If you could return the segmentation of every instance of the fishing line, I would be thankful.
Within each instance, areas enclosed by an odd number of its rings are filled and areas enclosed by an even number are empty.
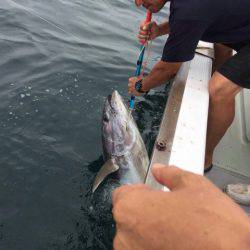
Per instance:
[[[146,44],[144,44],[139,52],[138,57],[139,58],[143,52],[143,51],[146,47]]]
[[[9,1],[11,5],[16,7],[17,8],[21,9],[26,12],[40,19],[41,20],[42,20],[48,24],[54,27],[68,35],[72,36],[72,37],[81,42],[81,39],[75,35],[63,29],[63,28],[56,24],[41,16],[34,10],[28,7],[26,7],[23,5],[16,2],[12,0],[9,0]]]
[[[41,20],[63,32],[68,35],[74,38],[80,42],[82,42],[82,39],[79,37],[70,32],[67,31],[60,26],[45,18],[40,15],[33,9],[25,6],[21,4],[16,2],[13,0],[7,0],[10,2],[10,6],[11,5],[22,10],[35,17],[36,17]],[[148,44],[146,43],[141,49],[138,57],[140,57],[143,52],[146,47],[147,49]],[[145,64],[144,62],[143,73],[149,58],[149,53],[148,54],[147,59]],[[152,40],[150,44],[151,46],[152,42]],[[148,52],[148,48],[147,51]]]
[[[152,44],[152,40],[150,41],[146,41],[146,42],[139,53],[139,57],[140,57],[144,50],[145,48],[146,50],[146,59],[142,66],[141,74],[140,74],[143,78],[144,73],[150,59],[151,55]],[[129,108],[129,110],[128,117],[126,125],[126,129],[127,131],[127,127],[129,119],[131,118],[133,109]]]
[[[146,44],[146,59],[143,63],[141,73],[142,77],[143,76],[145,72],[145,70],[149,62],[151,55],[152,43],[152,39],[150,42],[149,40]]]

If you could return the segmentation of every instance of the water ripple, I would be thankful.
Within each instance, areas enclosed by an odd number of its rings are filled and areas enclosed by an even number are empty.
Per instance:
[[[95,1],[89,0],[2,0],[0,8],[0,74],[0,117],[0,249],[110,249],[115,228],[112,219],[110,198],[111,192],[118,184],[112,179],[107,180],[101,191],[92,197],[90,190],[95,173],[102,166],[101,123],[102,106],[107,95],[116,89],[128,100],[127,85],[128,77],[134,74],[139,45],[135,39],[139,22],[145,17],[145,11],[134,7],[133,1],[119,0],[120,1],[106,0]],[[150,95],[145,99],[138,99],[135,116],[150,153],[159,124],[161,114],[166,100],[164,90]],[[159,58],[164,40],[160,39],[155,43],[150,66]]]

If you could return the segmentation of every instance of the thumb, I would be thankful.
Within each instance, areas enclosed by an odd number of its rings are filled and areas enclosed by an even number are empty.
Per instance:
[[[150,22],[146,23],[144,20],[144,23],[142,25],[142,29],[145,31],[151,31],[152,26],[156,23],[154,22]]]
[[[185,180],[189,173],[185,171],[173,166],[169,166],[161,164],[155,164],[152,169],[152,171],[153,175],[158,182],[163,185],[169,188],[171,191],[183,188],[184,187],[186,182]]]

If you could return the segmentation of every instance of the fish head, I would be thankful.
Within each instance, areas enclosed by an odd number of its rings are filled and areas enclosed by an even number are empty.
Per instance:
[[[129,110],[123,100],[123,99],[117,91],[115,91],[107,97],[104,107],[103,114],[102,125],[103,133],[104,155],[106,158],[110,158],[112,156],[118,156],[123,154],[129,144],[131,140],[132,132],[128,125],[131,116]]]

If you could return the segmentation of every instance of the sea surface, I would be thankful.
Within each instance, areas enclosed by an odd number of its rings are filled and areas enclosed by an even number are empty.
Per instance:
[[[133,75],[140,45],[135,41],[140,21],[145,18],[145,10],[135,8],[133,0],[1,0],[0,9],[0,250],[67,249],[111,249],[115,228],[111,212],[110,193],[119,184],[110,178],[93,196],[90,191],[94,176],[103,163],[101,133],[102,108],[106,96],[116,89],[128,101],[127,86],[128,77]],[[166,100],[165,88],[152,91],[147,98],[138,98],[134,116],[150,153],[155,139]],[[160,58],[166,37],[152,43],[148,69]],[[167,17],[167,9],[160,15],[154,15],[157,22]]]

